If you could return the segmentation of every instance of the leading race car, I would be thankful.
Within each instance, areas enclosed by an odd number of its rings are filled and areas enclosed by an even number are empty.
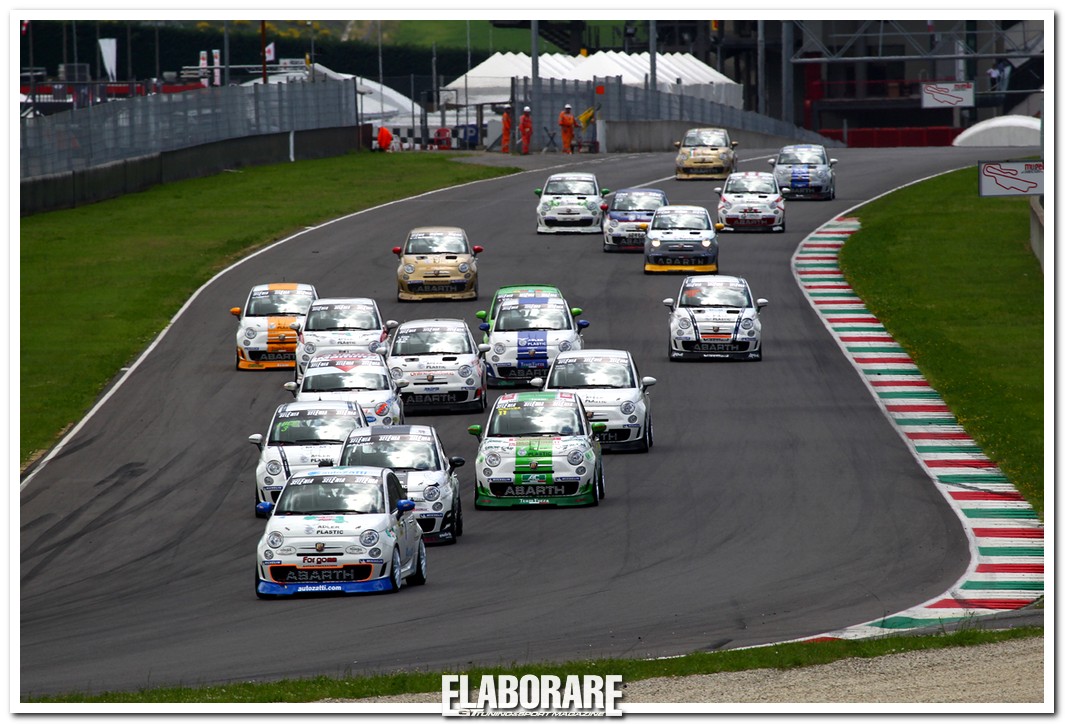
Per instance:
[[[305,320],[290,325],[297,333],[295,382],[300,382],[307,363],[314,354],[342,349],[375,351],[386,342],[390,330],[399,324],[393,320],[383,321],[377,304],[372,298],[321,298],[311,304]]]
[[[582,331],[590,324],[587,320],[574,318],[582,313],[581,308],[571,308],[563,298],[551,296],[518,296],[501,300],[492,323],[482,323],[479,328],[486,333],[490,350],[484,354],[489,386],[503,386],[527,383],[531,378],[542,375],[559,352],[583,347]]]
[[[669,311],[669,335],[668,354],[671,361],[686,359],[730,359],[759,361],[764,358],[760,312],[769,302],[762,297],[754,301],[747,280],[733,276],[699,275],[687,277],[683,280],[677,300],[667,298],[662,301]]]
[[[328,592],[349,593],[382,591],[397,592],[405,583],[420,585],[426,583],[427,567],[425,547],[419,526],[412,515],[416,504],[404,496],[398,476],[389,469],[362,466],[324,468],[293,476],[275,503],[265,502],[259,505],[269,517],[256,549],[255,593],[261,599],[299,594]]]
[[[602,197],[610,193],[610,189],[600,189],[596,176],[589,173],[568,172],[550,175],[543,187],[535,189],[535,193],[540,199],[536,211],[537,224],[536,229],[537,234],[554,233],[602,233],[603,227]]]
[[[467,429],[480,440],[476,465],[475,508],[486,508],[526,506],[596,506],[605,495],[605,482],[600,445],[595,436],[606,429],[602,422],[590,423],[580,398],[573,393],[535,391],[502,394],[496,401],[485,427],[473,425]]]
[[[532,386],[548,391],[563,391],[575,393],[580,397],[592,422],[603,422],[607,428],[597,436],[604,450],[634,450],[646,453],[653,444],[653,425],[648,388],[657,383],[654,377],[641,377],[631,354],[625,350],[609,349],[585,349],[560,353],[555,359],[545,378],[537,378],[531,381]]]
[[[445,226],[416,227],[410,231],[402,247],[396,246],[392,250],[399,258],[399,266],[397,270],[397,297],[399,301],[406,301],[426,299],[478,299],[478,280],[477,255],[484,251],[483,247],[471,245],[466,233],[462,228]]]
[[[639,251],[643,249],[647,228],[655,210],[669,203],[665,193],[659,189],[647,188],[631,188],[615,190],[608,203],[602,203],[601,207],[605,213],[603,250],[607,252],[618,251]]]
[[[772,229],[773,231],[784,232],[786,227],[784,194],[789,190],[779,188],[773,174],[762,172],[738,172],[730,175],[726,181],[724,187],[714,187],[720,198],[717,210],[718,222],[722,224],[724,229],[732,231]]]
[[[352,401],[362,406],[368,423],[382,425],[402,424],[405,420],[400,390],[408,385],[406,380],[393,380],[384,360],[384,349],[373,352],[355,352],[342,350],[317,354],[310,361],[300,383],[290,382],[284,384],[284,388],[292,393],[298,401],[338,400],[343,402]]]
[[[257,369],[290,368],[295,367],[297,335],[291,328],[291,324],[302,321],[313,301],[319,297],[314,285],[294,283],[271,283],[258,285],[252,288],[243,307],[234,307],[229,310],[239,320],[236,336],[236,369]]]
[[[404,496],[415,503],[414,517],[421,528],[423,540],[427,543],[455,543],[464,530],[457,469],[466,462],[461,456],[448,457],[434,427],[423,425],[402,425],[390,427],[376,426],[351,431],[339,459],[342,466],[363,465],[386,467],[395,472],[400,481]]]
[[[409,386],[401,393],[405,410],[417,407],[440,410],[469,410],[484,411],[487,407],[487,372],[482,355],[491,348],[486,344],[477,344],[467,324],[459,319],[438,319],[410,320],[397,328],[389,346],[387,361],[393,380],[407,380]]]
[[[681,205],[662,206],[656,211],[650,223],[644,247],[644,273],[681,271],[714,273],[718,272],[718,253],[719,249],[715,225],[707,209],[699,206]]]
[[[774,167],[773,173],[780,187],[786,189],[785,198],[805,198],[831,200],[835,198],[836,186],[835,169],[837,159],[829,157],[824,145],[804,144],[783,146],[775,157],[768,160],[769,164]]]
[[[352,429],[367,426],[366,418],[360,405],[354,402],[314,401],[310,402],[293,402],[282,404],[275,410],[265,437],[260,433],[250,435],[248,439],[260,452],[256,467],[256,504],[267,501],[275,502],[288,479],[293,475],[327,464],[335,465],[348,435]],[[256,508],[257,515],[264,515]]]
[[[681,141],[673,142],[678,151],[675,161],[675,180],[696,179],[722,179],[736,171],[738,162],[734,149],[739,142],[731,140],[728,131],[723,128],[694,128],[687,131]]]

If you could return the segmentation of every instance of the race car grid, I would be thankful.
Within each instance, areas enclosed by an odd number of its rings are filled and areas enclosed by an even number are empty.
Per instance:
[[[966,574],[941,595],[909,609],[885,617],[800,640],[807,641],[869,638],[923,626],[970,621],[975,617],[1024,608],[1044,595],[1044,530],[1036,512],[966,432],[911,359],[847,283],[838,266],[839,250],[861,224],[856,217],[838,217],[816,230],[801,243],[792,258],[792,272],[808,300],[926,472],[957,513],[969,540],[971,559]]]

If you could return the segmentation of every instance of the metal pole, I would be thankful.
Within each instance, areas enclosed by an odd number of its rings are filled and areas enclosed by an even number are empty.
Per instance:
[[[537,20],[531,20],[531,62],[532,84],[532,113],[534,132],[538,135],[537,127],[543,129],[542,119],[546,117],[541,110],[541,83],[538,58],[539,54],[539,24]]]
[[[224,69],[223,82],[224,86],[228,87],[230,83],[230,72],[229,49],[229,33],[228,20],[224,20],[224,34],[223,55]]]
[[[127,20],[127,78],[131,83],[135,80],[132,69],[132,51],[131,28],[131,22]]]
[[[765,45],[764,20],[757,20],[757,65],[758,107],[759,114],[765,115],[766,111],[766,92],[765,85],[766,81],[765,66]]]
[[[382,41],[382,34],[381,21],[379,18],[377,22],[378,36],[378,54],[379,76],[379,84],[381,118],[383,124],[384,119],[383,74]]]
[[[262,82],[264,86],[267,84],[266,48],[266,38],[265,21],[261,19],[260,24],[262,68],[261,74]]]
[[[649,20],[648,24],[650,67],[650,91],[654,104],[652,111],[655,118],[658,118],[657,72],[657,24],[655,20]]]
[[[793,53],[794,38],[793,33],[793,21],[785,20],[782,24],[782,42],[781,65],[782,89],[782,104],[781,119],[789,123],[793,123],[794,115],[794,80],[790,59]]]
[[[470,148],[469,127],[469,108],[468,85],[468,77],[471,69],[470,26],[470,21],[466,20],[467,58],[467,72],[464,76],[464,93],[465,123],[464,136],[466,141],[465,145],[468,150]]]

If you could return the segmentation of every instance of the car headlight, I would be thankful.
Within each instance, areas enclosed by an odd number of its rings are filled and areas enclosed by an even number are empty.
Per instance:
[[[266,470],[269,475],[279,475],[282,471],[282,466],[280,462],[275,460],[270,460],[266,466]]]
[[[473,373],[472,367],[469,365],[463,365],[458,368],[457,372],[458,376],[463,378],[470,377]]]
[[[470,269],[470,265],[465,262],[459,264],[458,269],[459,273],[467,273]]]
[[[497,355],[503,355],[506,351],[506,345],[503,343],[495,343],[492,349],[493,353]]]
[[[369,547],[375,545],[379,541],[380,537],[376,530],[369,529],[362,532],[359,538],[360,543],[365,547]]]
[[[424,499],[428,502],[432,502],[438,500],[441,494],[439,487],[435,485],[430,485],[424,489],[423,494]]]
[[[562,352],[568,351],[572,349],[572,343],[568,340],[564,340],[559,343],[559,351]]]
[[[713,240],[709,239],[705,239],[701,241],[703,248],[708,248],[712,246],[713,242]]]
[[[379,417],[383,417],[389,412],[391,407],[390,402],[380,402],[374,409],[375,414]]]
[[[676,322],[679,329],[685,330],[690,328],[692,325],[690,320],[686,317],[679,317]]]
[[[538,213],[542,214],[546,214],[549,210],[550,209],[549,205],[545,204],[543,204],[538,207]]]
[[[750,318],[744,318],[740,323],[740,327],[745,330],[751,329],[754,325],[754,321]]]
[[[567,455],[567,460],[570,465],[575,466],[580,465],[584,460],[584,451],[580,449],[572,449]]]
[[[618,220],[614,219],[610,219],[608,222],[608,226],[612,229],[611,230],[615,229],[618,225],[619,224]]]
[[[403,371],[400,367],[395,367],[390,369],[390,374],[393,380],[400,380],[403,375]]]
[[[278,531],[273,531],[268,534],[266,541],[268,546],[275,549],[281,547],[284,542],[284,535]]]
[[[626,415],[630,415],[634,413],[636,409],[635,403],[631,401],[626,401],[621,404],[620,409],[621,413]]]
[[[412,274],[415,270],[415,266],[412,264],[405,264],[403,267],[403,271],[407,274]]]
[[[658,239],[652,239],[650,242],[652,247],[659,248],[662,242]]]
[[[307,342],[304,346],[304,352],[309,355],[313,355],[316,352],[317,348],[316,344],[312,342]]]
[[[599,203],[595,201],[588,201],[584,204],[586,208],[591,211],[594,211],[598,209]]]
[[[246,327],[243,332],[245,338],[250,340],[256,337],[258,333],[257,329],[253,327]]]
[[[499,466],[501,462],[501,457],[498,453],[492,452],[486,454],[484,460],[485,464],[490,467],[494,468]]]

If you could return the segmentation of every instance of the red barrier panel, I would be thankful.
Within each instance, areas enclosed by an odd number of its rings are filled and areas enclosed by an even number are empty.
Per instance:
[[[862,147],[884,148],[893,147],[911,147],[948,146],[952,144],[954,138],[962,132],[961,128],[938,126],[934,127],[872,128],[848,128],[845,139],[843,129],[822,129],[817,132],[826,137],[843,142],[849,147],[855,148]]]

